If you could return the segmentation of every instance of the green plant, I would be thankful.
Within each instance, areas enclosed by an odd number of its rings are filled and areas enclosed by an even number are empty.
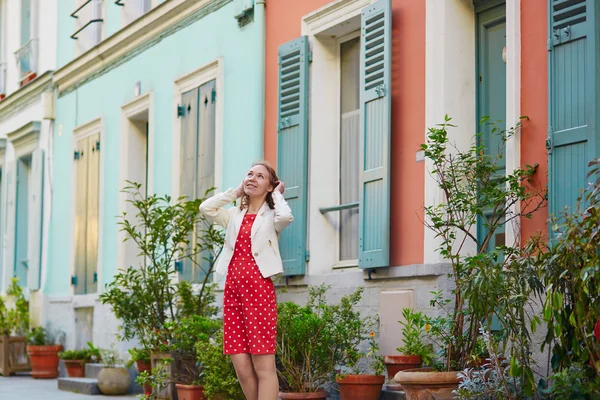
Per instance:
[[[402,313],[404,320],[400,320],[399,322],[402,326],[403,337],[402,341],[404,345],[397,348],[397,351],[404,355],[411,356],[420,356],[425,364],[431,364],[434,354],[431,345],[424,343],[423,339],[426,335],[426,324],[427,326],[426,316],[421,312],[416,312],[409,308],[403,308]]]
[[[62,341],[64,334],[63,332],[55,332],[49,328],[45,328],[37,326],[39,327],[34,327],[28,332],[27,336],[27,340],[30,345],[38,346],[53,345],[58,343]]]
[[[86,362],[90,359],[90,352],[87,348],[82,350],[69,350],[63,351],[58,353],[59,357],[64,360],[82,360]]]
[[[141,400],[157,400],[160,398],[156,395],[169,384],[168,368],[172,360],[167,359],[149,372],[147,371],[143,371],[136,377],[135,381],[141,386],[148,384],[153,388],[152,394],[141,394],[136,397]]]
[[[29,310],[28,303],[23,293],[23,289],[18,284],[18,278],[13,278],[6,292],[7,296],[6,298],[0,296],[0,334],[21,336],[25,335],[29,328],[30,323],[29,318]]]
[[[232,362],[230,357],[223,354],[223,333],[221,330],[213,339],[205,341],[199,341],[197,344],[197,359],[204,373],[202,377],[202,385],[204,388],[204,394],[209,400],[218,399],[243,399],[244,395],[242,391]]]
[[[448,297],[442,292],[435,292],[431,304],[442,312],[428,321],[431,326],[431,334],[441,348],[442,370],[464,370],[476,350],[480,327],[486,332],[492,332],[492,321],[495,317],[501,325],[505,347],[511,357],[511,374],[520,376],[525,395],[530,395],[536,389],[530,365],[531,331],[535,331],[540,322],[539,317],[526,313],[530,299],[542,293],[540,253],[543,248],[541,238],[534,238],[521,250],[519,241],[506,245],[494,245],[494,238],[504,225],[513,230],[512,221],[530,217],[546,203],[546,190],[537,190],[531,182],[537,171],[537,164],[504,172],[502,159],[506,144],[520,127],[503,130],[487,118],[481,120],[487,132],[476,135],[474,144],[463,150],[451,143],[448,132],[453,126],[446,115],[444,123],[429,129],[426,142],[421,147],[432,168],[430,172],[443,194],[442,203],[425,207],[426,225],[441,242],[438,251],[450,264],[449,278],[454,282],[454,288]],[[496,140],[500,145],[497,153],[491,154],[483,144],[488,140]],[[512,398],[509,392],[506,398]]]
[[[599,379],[600,377],[600,310],[600,297],[597,290],[600,285],[600,254],[598,250],[600,235],[600,158],[591,162],[588,177],[591,185],[580,195],[575,209],[552,219],[554,235],[551,246],[545,255],[546,267],[543,274],[544,282],[547,287],[543,313],[548,329],[544,344],[552,347],[552,369],[557,372],[574,364],[588,364]],[[595,326],[599,336],[594,336]]]
[[[548,398],[558,400],[562,399],[579,400],[591,400],[600,398],[600,378],[594,373],[592,369],[576,362],[549,377],[551,384],[549,388],[544,391]]]
[[[116,350],[112,349],[102,349],[100,351],[102,363],[105,368],[115,368],[117,364],[121,362],[120,358]]]
[[[204,372],[202,366],[197,362],[196,355],[196,347],[198,343],[208,342],[210,338],[215,336],[220,329],[222,325],[220,321],[197,315],[193,315],[174,322],[168,322],[165,327],[173,341],[159,348],[160,351],[170,352],[177,361],[178,368],[173,380],[177,383],[190,385],[193,384],[201,384]]]
[[[134,347],[134,348],[129,349],[128,352],[130,354],[130,358],[126,365],[129,369],[135,362],[139,361],[147,363],[151,363],[151,356],[150,352],[146,349],[138,349]]]
[[[140,266],[130,266],[125,270],[117,274],[100,297],[104,304],[109,304],[120,322],[120,339],[125,340],[137,338],[143,348],[153,351],[165,344],[173,341],[172,330],[165,329],[168,324],[192,315],[213,316],[216,312],[214,305],[214,286],[209,284],[214,262],[221,250],[223,243],[223,232],[208,223],[199,213],[199,206],[203,199],[186,200],[182,198],[175,201],[169,196],[145,195],[140,192],[140,184],[130,182],[124,190],[129,196],[128,202],[136,209],[136,216],[130,216],[125,213],[120,217],[119,224],[127,239],[134,242],[139,250]],[[177,282],[172,278],[177,275],[176,265],[184,261],[190,262],[198,268],[204,268],[205,277],[198,292],[194,291],[190,283],[185,281]]]
[[[363,288],[359,288],[353,293],[342,297],[338,304],[329,304],[326,300],[326,293],[329,288],[326,284],[309,288],[307,304],[303,306],[290,302],[281,302],[278,307],[277,350],[278,373],[283,390],[297,392],[315,392],[333,379],[336,367],[352,363],[354,353],[368,336],[371,318],[361,316],[357,308],[362,296]]]
[[[100,362],[101,360],[101,356],[100,349],[95,346],[94,346],[92,342],[87,342],[89,355],[90,355],[90,359],[96,362]]]

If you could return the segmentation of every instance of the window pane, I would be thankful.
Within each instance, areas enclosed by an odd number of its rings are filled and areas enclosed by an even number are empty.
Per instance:
[[[359,130],[359,93],[360,37],[341,43],[340,61],[341,65],[341,89],[340,93],[341,99],[340,144],[340,200],[341,204],[357,202],[359,197],[358,176]],[[352,260],[358,258],[358,208],[340,211],[340,260]]]

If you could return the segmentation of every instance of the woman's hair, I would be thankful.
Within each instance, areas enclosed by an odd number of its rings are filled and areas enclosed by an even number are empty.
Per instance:
[[[258,165],[262,166],[266,168],[269,174],[270,178],[270,184],[274,190],[277,185],[279,178],[278,178],[275,170],[268,161],[260,161],[253,163],[252,167],[258,166]],[[245,192],[241,199],[240,206],[241,211],[242,210],[249,207],[249,197]],[[274,209],[274,203],[272,195],[272,192],[268,192],[266,197],[266,201],[268,205],[271,209]]]

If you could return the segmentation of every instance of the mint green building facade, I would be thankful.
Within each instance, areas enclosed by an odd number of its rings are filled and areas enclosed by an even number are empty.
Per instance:
[[[114,340],[117,324],[109,311],[98,300],[98,295],[119,269],[135,263],[135,250],[124,243],[116,219],[128,208],[121,192],[126,180],[140,182],[148,193],[201,196],[207,187],[225,188],[237,184],[251,163],[263,155],[264,59],[264,3],[240,0],[97,1],[71,1],[59,1],[58,20],[58,67],[54,79],[56,88],[55,127],[53,134],[52,203],[48,234],[47,274],[42,286],[44,320],[67,333],[67,347],[79,347],[89,340],[102,347],[108,347]],[[194,272],[182,268],[180,278],[194,280]]]

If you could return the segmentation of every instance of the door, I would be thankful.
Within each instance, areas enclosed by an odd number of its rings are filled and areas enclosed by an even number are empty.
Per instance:
[[[497,164],[498,168],[497,175],[502,176],[506,174],[505,153],[505,147],[501,136],[496,133],[491,133],[494,126],[480,125],[479,121],[484,117],[489,117],[491,121],[495,121],[497,129],[504,130],[506,126],[505,120],[506,116],[506,65],[502,59],[503,50],[506,44],[506,17],[505,4],[493,7],[477,14],[477,112],[477,132],[481,132],[480,140],[486,154],[493,158],[502,155]],[[488,246],[488,250],[492,250],[498,245],[504,244],[504,230],[495,232]],[[478,222],[478,238],[481,239],[487,235],[487,228],[481,218]]]
[[[559,218],[566,208],[574,210],[580,190],[585,188],[589,162],[597,155],[597,126],[598,104],[596,96],[597,84],[597,30],[594,16],[598,14],[597,3],[592,0],[573,0],[567,8],[565,2],[550,1],[550,16],[548,45],[549,49],[549,124],[546,146],[549,158],[549,211],[555,217]]]
[[[31,156],[26,156],[17,160],[16,191],[16,212],[15,235],[15,241],[14,276],[19,279],[19,284],[23,287],[27,287],[27,280],[29,263],[28,256],[28,230],[29,224],[28,220],[29,214],[29,197],[28,193],[29,187],[29,179],[31,163]]]

